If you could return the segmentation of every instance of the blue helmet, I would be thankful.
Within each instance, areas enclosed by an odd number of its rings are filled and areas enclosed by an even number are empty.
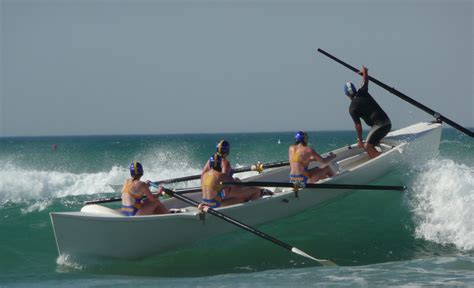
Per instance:
[[[144,174],[143,167],[139,162],[135,161],[130,165],[130,173],[132,177],[141,176]]]
[[[220,172],[222,169],[222,157],[218,153],[214,153],[216,154],[211,155],[210,160],[209,158],[210,168]]]
[[[225,140],[221,140],[216,146],[216,152],[220,155],[228,155],[230,152],[230,146],[229,142]]]
[[[356,88],[353,83],[349,82],[347,82],[344,87],[344,92],[346,96],[351,97],[355,95],[357,91]]]
[[[300,131],[296,133],[295,137],[295,141],[297,144],[301,143],[305,145],[306,145],[308,140],[308,136],[306,132]]]

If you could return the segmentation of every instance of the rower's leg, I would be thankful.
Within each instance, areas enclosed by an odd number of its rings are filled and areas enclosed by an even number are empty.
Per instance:
[[[375,148],[374,145],[373,145],[369,143],[365,143],[365,147],[368,154],[370,158],[375,158],[380,155],[380,151],[379,153]]]
[[[335,175],[335,173],[329,165],[323,168],[321,168],[317,167],[309,170],[310,178],[309,176],[309,181],[310,183],[314,183],[322,179],[324,179],[328,177],[331,177]]]
[[[159,201],[155,202],[151,202],[147,200],[146,200],[142,208],[138,211],[136,215],[147,215],[160,214],[164,214],[168,213],[168,211],[164,205]]]
[[[245,187],[233,186],[230,190],[226,191],[225,196],[226,199],[223,201],[228,205],[232,205],[230,204],[232,201],[232,204],[238,203],[250,200],[255,200],[259,198],[261,193],[260,189],[256,187]]]

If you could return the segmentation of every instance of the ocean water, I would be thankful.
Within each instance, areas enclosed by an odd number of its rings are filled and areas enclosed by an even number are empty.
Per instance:
[[[127,287],[131,286],[168,287],[232,287],[363,286],[474,286],[474,140],[451,129],[443,129],[439,155],[416,168],[402,167],[371,184],[404,184],[410,188],[405,192],[359,191],[345,198],[257,228],[319,258],[332,259],[339,267],[322,267],[245,231],[237,231],[194,244],[187,248],[133,261],[106,259],[78,263],[58,255],[49,216],[50,211],[79,211],[84,201],[119,195],[108,185],[121,183],[128,175],[128,164],[134,160],[142,162],[145,169],[144,179],[159,180],[197,174],[220,139],[225,138],[231,143],[230,160],[233,166],[247,166],[257,161],[268,162],[287,160],[287,147],[292,141],[293,132],[269,133],[201,135],[108,136],[0,138],[0,278],[0,287]],[[354,141],[354,131],[309,132],[309,143],[322,154]],[[197,186],[195,181],[171,186],[176,188]],[[136,243],[143,246],[151,243]]]

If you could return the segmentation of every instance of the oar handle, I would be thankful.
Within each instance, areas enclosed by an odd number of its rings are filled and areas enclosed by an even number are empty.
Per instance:
[[[394,88],[389,86],[374,78],[369,75],[369,80],[393,94],[424,111],[436,118],[446,123],[462,132],[471,137],[474,137],[474,132],[469,130],[455,122],[426,106],[404,94]],[[352,66],[339,59],[325,51],[319,48],[318,47],[317,51],[342,65],[358,74],[359,70]]]
[[[253,181],[248,182],[221,182],[222,185],[231,186],[245,186],[268,187],[275,187],[298,188],[296,189],[303,188],[328,189],[352,189],[375,190],[389,190],[402,191],[407,188],[404,186],[378,185],[370,185],[348,184],[341,184],[319,183],[315,183],[305,184],[304,187],[300,186],[295,186],[295,184],[283,182],[273,182]]]

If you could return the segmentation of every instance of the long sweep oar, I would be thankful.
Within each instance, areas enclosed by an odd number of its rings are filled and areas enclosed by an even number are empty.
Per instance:
[[[369,80],[393,94],[397,96],[407,102],[415,106],[431,115],[437,119],[445,122],[451,126],[471,137],[474,137],[474,132],[469,130],[444,116],[411,98],[395,89],[395,88],[389,86],[370,76],[369,75]],[[349,69],[357,73],[360,71],[352,66],[346,63],[325,51],[319,48],[317,51],[337,62]]]
[[[287,166],[289,165],[289,161],[278,161],[280,162],[262,163],[258,162],[252,165],[239,168],[233,169],[233,173],[239,173],[252,171],[256,171],[260,173],[265,169],[280,167]],[[188,181],[200,179],[201,175],[194,175],[188,176],[156,181],[152,184],[168,184]],[[122,185],[109,185],[116,191],[122,187]]]
[[[342,184],[316,183],[312,184],[310,183],[303,186],[307,188],[334,189],[352,189],[375,190],[392,190],[401,191],[406,190],[406,186],[398,186],[376,185],[369,185],[347,184]],[[245,186],[268,187],[276,187],[299,188],[304,188],[300,186],[298,187],[291,183],[283,182],[271,182],[253,181],[248,182],[221,182],[222,185],[231,186]]]
[[[257,162],[256,164],[239,168],[233,169],[233,173],[239,173],[252,171],[256,171],[260,173],[265,169],[281,167],[289,165],[289,161],[278,161],[280,162],[263,163]],[[201,175],[194,175],[182,177],[163,180],[153,182],[154,185],[175,183],[200,179]],[[106,198],[95,200],[96,201],[100,201],[104,200],[106,202],[98,202],[90,201],[86,204],[94,204],[111,202],[116,201],[120,201],[122,197],[118,196],[116,197]],[[114,191],[118,191],[121,189],[122,185],[110,185]],[[112,201],[108,201],[109,198]]]
[[[85,205],[96,204],[114,202],[123,200],[121,196],[116,196],[114,197],[103,198],[99,199],[90,201],[85,201],[84,203]],[[180,194],[185,194],[190,193],[197,192],[201,191],[201,187],[196,187],[194,188],[189,188],[177,190],[174,192]]]
[[[280,167],[289,165],[289,161],[279,161],[281,162],[276,162],[268,163],[264,164],[259,162],[256,164],[244,167],[233,169],[233,173],[239,173],[251,171],[255,171],[262,172],[264,169]],[[188,181],[193,180],[200,179],[201,175],[197,175],[187,176],[183,177],[170,179],[157,181],[153,182],[152,183],[156,185],[161,184],[167,184]]]
[[[207,211],[206,212],[225,221],[235,225],[254,234],[272,242],[294,253],[318,262],[320,264],[324,266],[338,266],[330,260],[318,259],[313,257],[299,249],[281,241],[265,233],[245,224],[222,213],[211,208],[207,207]],[[165,188],[163,191],[169,195],[185,202],[196,207],[197,207],[201,204],[187,197],[172,191],[172,190]],[[153,182],[149,184],[154,186]]]

